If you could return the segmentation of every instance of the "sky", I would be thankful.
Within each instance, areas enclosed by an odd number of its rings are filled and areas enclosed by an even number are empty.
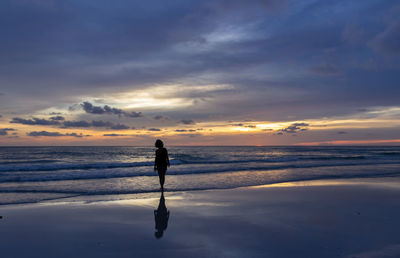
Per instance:
[[[122,145],[135,146],[152,145],[157,137],[171,145],[400,145],[400,5],[398,1],[384,0],[302,0],[218,0],[206,1],[198,0],[144,1],[122,0],[1,0],[0,6],[0,146],[47,145]]]

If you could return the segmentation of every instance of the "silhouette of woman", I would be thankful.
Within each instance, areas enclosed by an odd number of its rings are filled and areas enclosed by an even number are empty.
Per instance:
[[[155,172],[157,170],[158,172],[161,189],[163,192],[164,188],[165,176],[167,169],[170,165],[167,149],[164,146],[163,142],[159,139],[157,139],[154,146],[158,148],[155,153],[155,161],[154,168]]]
[[[163,231],[167,229],[169,216],[169,212],[166,207],[165,203],[164,192],[162,191],[158,208],[156,209],[158,210],[154,210],[155,224],[155,229],[157,230],[155,233],[155,237],[157,238],[161,238],[163,235]]]

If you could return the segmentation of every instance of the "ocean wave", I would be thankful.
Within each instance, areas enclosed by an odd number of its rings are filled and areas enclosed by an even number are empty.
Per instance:
[[[382,152],[381,154],[383,155],[396,156],[400,156],[400,152]]]
[[[182,187],[168,188],[164,191],[169,192],[196,191],[210,190],[229,189],[252,186],[265,185],[270,185],[274,184],[317,180],[340,179],[372,178],[400,176],[400,171],[393,171],[391,172],[384,172],[371,174],[357,173],[348,175],[344,174],[337,175],[333,174],[321,175],[307,175],[301,178],[285,178],[273,180],[268,180],[260,182],[256,181],[243,183],[239,182],[231,184],[221,184],[209,186],[198,186]],[[29,201],[18,201],[18,199],[14,200],[13,202],[0,200],[0,205],[20,204],[41,202],[66,198],[88,196],[115,195],[142,194],[159,192],[159,187],[154,187],[150,189],[117,190],[113,189],[92,190],[88,191],[80,190],[46,189],[0,189],[0,194],[64,194],[64,197],[53,197],[39,198],[35,201],[33,195]]]
[[[25,166],[26,165],[18,166],[0,166],[0,172],[9,172],[16,171],[20,172],[25,171],[46,171],[69,170],[79,170],[96,169],[119,168],[128,167],[147,166],[151,166],[155,163],[150,161],[146,162],[134,162],[130,163],[116,162],[115,163],[109,162],[85,163],[62,163],[49,165],[45,164],[41,165]],[[179,162],[176,163],[179,164]]]
[[[15,160],[7,161],[0,162],[0,166],[2,166],[6,165],[10,165],[15,166],[19,164],[38,164],[55,163],[60,161],[53,159],[49,160],[47,159],[45,160],[25,160],[19,161]],[[0,171],[1,171],[1,167],[0,167]]]
[[[158,176],[158,174],[151,169],[138,171],[132,170],[109,170],[99,169],[101,170],[83,171],[75,171],[59,173],[52,173],[44,174],[36,173],[15,175],[12,173],[3,174],[0,178],[0,183],[35,182],[63,181],[74,180],[89,180],[100,179],[123,178],[131,178],[144,176],[149,177]],[[167,171],[167,175],[173,175],[177,176],[182,175],[190,175],[209,174],[226,173],[246,171],[265,171],[289,169],[300,169],[309,168],[330,167],[355,166],[391,165],[400,164],[400,161],[382,161],[378,162],[374,161],[369,162],[357,163],[352,162],[342,163],[304,163],[290,164],[280,163],[276,165],[253,165],[237,166],[215,167],[210,166],[200,167],[187,167],[182,170],[177,170],[171,169]]]
[[[10,161],[11,162],[0,163],[0,172],[19,172],[42,171],[76,170],[104,169],[138,167],[146,167],[155,165],[153,161],[133,162],[106,162],[84,163],[57,163],[56,160],[44,160],[40,161],[27,161],[15,163]],[[203,159],[199,160],[189,159],[191,160],[179,159],[172,159],[170,164],[175,166],[180,165],[198,165],[229,164],[252,163],[276,163],[285,162],[308,161],[325,161],[330,160],[334,161],[347,160],[380,160],[385,159],[379,156],[368,157],[364,156],[309,156],[305,157],[301,156],[289,156],[287,157],[265,158],[253,159],[255,158],[232,160],[209,160]],[[21,164],[30,164],[28,165],[19,165]]]

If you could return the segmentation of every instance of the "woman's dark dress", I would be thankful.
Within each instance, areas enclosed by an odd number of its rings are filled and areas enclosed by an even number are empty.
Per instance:
[[[160,173],[165,173],[169,164],[168,153],[166,148],[159,148],[156,151],[155,166],[157,169],[159,174]]]

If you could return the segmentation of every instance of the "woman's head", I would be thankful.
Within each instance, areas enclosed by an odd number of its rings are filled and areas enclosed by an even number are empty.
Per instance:
[[[157,139],[155,143],[155,147],[160,148],[162,148],[164,146],[163,142],[159,139]]]

